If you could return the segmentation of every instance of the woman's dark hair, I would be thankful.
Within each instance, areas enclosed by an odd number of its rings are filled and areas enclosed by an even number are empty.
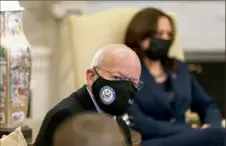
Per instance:
[[[167,17],[169,20],[172,26],[173,30],[173,41],[175,37],[175,26],[173,21],[172,18],[165,13],[158,9],[154,8],[145,8],[136,14],[131,21],[127,29],[125,36],[125,44],[136,52],[141,61],[142,61],[145,54],[144,53],[141,48],[141,42],[147,38],[149,38],[147,37],[153,38],[157,32],[157,27],[158,19],[161,17]],[[170,68],[172,69],[175,68],[175,59],[169,57],[164,60],[161,61],[165,69]]]

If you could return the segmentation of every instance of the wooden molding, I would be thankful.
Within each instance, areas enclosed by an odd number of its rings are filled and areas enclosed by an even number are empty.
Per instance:
[[[221,51],[206,51],[198,52],[200,51],[195,52],[191,52],[185,51],[185,60],[188,61],[195,61],[210,62],[208,61],[215,62],[221,62],[223,61],[224,63],[225,59],[225,52]],[[214,48],[213,50],[215,50]]]
[[[72,14],[71,13],[75,14],[80,15],[87,10],[87,2],[85,1],[61,1],[57,3],[52,6],[52,12],[54,16],[58,19],[62,19],[64,17],[68,14]]]

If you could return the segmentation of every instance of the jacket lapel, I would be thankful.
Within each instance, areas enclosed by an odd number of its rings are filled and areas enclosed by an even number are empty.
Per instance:
[[[189,87],[186,87],[190,84],[187,84],[187,80],[186,73],[182,73],[180,70],[180,68],[178,68],[174,71],[170,71],[169,69],[168,73],[172,83],[174,93],[176,98],[174,111],[176,113],[180,112],[182,110],[180,110],[184,103],[187,103],[185,102],[183,101],[186,100],[184,96],[185,95],[187,95],[186,91],[187,92]]]
[[[131,143],[132,145],[131,141],[132,142],[130,129],[129,128],[121,117],[117,116],[116,115],[116,120],[119,126],[122,131],[123,136],[126,142],[129,146],[132,146]]]
[[[155,95],[154,97],[158,99],[156,100],[159,100],[161,104],[165,107],[172,113],[172,109],[170,108],[169,103],[167,99],[168,95],[162,88],[161,85],[158,85],[151,74],[149,72],[144,64],[142,64],[142,70],[141,81],[142,79],[145,83],[145,86],[150,89],[149,91],[153,93]],[[145,82],[146,81],[148,82]]]

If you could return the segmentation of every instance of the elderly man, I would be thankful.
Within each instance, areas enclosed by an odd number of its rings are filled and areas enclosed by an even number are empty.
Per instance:
[[[83,114],[75,116],[64,121],[57,129],[53,137],[53,145],[56,146],[126,146],[123,137],[119,128],[115,120],[106,116],[95,113],[85,113],[87,114]]]
[[[138,57],[134,51],[124,45],[118,44],[111,44],[113,45],[108,45],[99,50],[95,55],[90,69],[87,70],[86,75],[86,79],[87,83],[81,88],[77,91],[73,93],[67,98],[62,101],[52,109],[48,112],[45,118],[41,127],[34,146],[52,146],[52,137],[55,132],[56,128],[67,118],[74,115],[88,111],[92,111],[107,115],[115,119],[122,130],[123,135],[125,140],[128,145],[131,145],[131,136],[130,131],[128,127],[121,117],[131,104],[133,100],[134,93],[141,88],[142,84],[139,80],[141,72],[141,65]]]

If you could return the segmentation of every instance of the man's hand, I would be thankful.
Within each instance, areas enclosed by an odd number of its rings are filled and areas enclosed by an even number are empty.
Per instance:
[[[208,124],[203,124],[203,127],[202,125],[201,129],[205,129],[210,127],[210,125]]]

